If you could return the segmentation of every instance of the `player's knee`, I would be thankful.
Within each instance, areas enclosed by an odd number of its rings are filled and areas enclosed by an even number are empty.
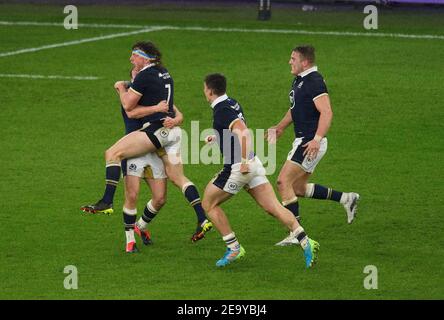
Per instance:
[[[110,148],[105,151],[105,159],[107,162],[112,161],[121,161],[121,153],[117,152],[111,148]]]
[[[205,197],[202,201],[202,206],[204,210],[208,215],[213,207],[210,201],[208,201]]]
[[[277,187],[280,193],[282,191],[288,186],[288,182],[286,178],[282,177],[278,177],[277,183]]]
[[[137,204],[138,196],[138,192],[134,190],[126,190],[125,195],[126,204],[131,205],[131,207],[135,207]]]
[[[305,183],[304,185],[297,184],[296,183],[293,187],[294,192],[296,196],[300,197],[304,197],[305,195],[306,187]]]
[[[154,195],[152,199],[152,205],[158,210],[164,206],[166,202],[166,195]]]

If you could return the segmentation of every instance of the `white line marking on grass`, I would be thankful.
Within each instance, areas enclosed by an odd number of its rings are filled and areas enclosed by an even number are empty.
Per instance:
[[[178,30],[214,32],[222,32],[263,33],[288,34],[297,34],[337,36],[344,36],[367,37],[378,37],[401,38],[428,39],[435,39],[444,40],[444,35],[418,35],[410,34],[388,33],[380,33],[358,32],[350,32],[328,31],[319,31],[297,30],[269,29],[252,29],[230,28],[217,28],[195,27],[178,27],[168,26],[164,29],[169,30]]]
[[[422,39],[429,39],[444,40],[444,35],[412,34],[390,33],[354,32],[326,31],[291,30],[285,29],[255,29],[233,28],[219,28],[197,27],[180,27],[164,25],[166,26],[151,26],[119,24],[79,24],[80,27],[91,28],[156,28],[152,31],[163,30],[174,30],[197,31],[227,32],[260,33],[292,34],[322,35],[331,36],[344,36],[367,37],[378,37],[399,38]],[[13,26],[17,25],[22,26],[52,26],[63,27],[62,23],[37,22],[23,21],[19,21],[15,22],[11,21],[0,21],[0,25],[9,25]]]
[[[64,27],[64,23],[41,22],[23,21],[19,21],[15,22],[11,21],[0,21],[0,25],[7,26],[37,26],[46,27],[44,26],[51,27]],[[151,26],[145,25],[135,25],[113,24],[95,24],[79,23],[78,26],[88,28],[119,28],[138,29],[147,28]]]
[[[16,55],[26,53],[39,51],[49,49],[74,45],[85,43],[92,42],[128,36],[137,34],[150,32],[164,29],[164,27],[153,27],[140,30],[129,32],[112,34],[108,35],[78,40],[48,45],[32,48],[23,49],[15,51],[0,53],[0,58],[3,57]]]
[[[56,79],[77,80],[97,80],[101,79],[99,77],[89,76],[71,76],[51,75],[42,75],[22,74],[0,74],[0,78],[25,78],[30,79],[28,78],[35,79]]]

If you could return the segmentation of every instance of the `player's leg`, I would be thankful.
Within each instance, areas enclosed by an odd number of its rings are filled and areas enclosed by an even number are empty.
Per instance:
[[[194,184],[185,176],[181,159],[180,138],[175,141],[175,143],[167,145],[165,148],[165,153],[161,154],[162,158],[168,178],[171,182],[181,190],[187,200],[193,208],[197,218],[197,226],[195,231],[191,238],[192,243],[204,238],[205,234],[212,229],[212,223],[207,218],[201,203],[201,199],[198,190]],[[179,132],[177,136],[180,137]]]
[[[268,213],[276,218],[290,230],[289,241],[297,239],[303,250],[306,264],[307,267],[311,267],[317,260],[317,253],[319,249],[319,244],[308,237],[304,230],[295,217],[290,211],[280,204],[270,183],[266,182],[252,187],[248,191],[258,204]]]
[[[123,219],[125,231],[126,239],[126,253],[133,253],[138,252],[134,235],[135,224],[137,216],[137,201],[140,188],[140,177],[131,175],[127,175],[124,177],[125,187],[125,199],[123,209]]]
[[[359,199],[359,194],[352,192],[347,193],[340,191],[334,190],[331,188],[316,184],[308,183],[309,178],[327,151],[328,142],[326,138],[323,138],[320,143],[320,149],[315,159],[309,159],[306,155],[303,159],[300,153],[304,150],[299,148],[291,160],[287,161],[289,166],[298,167],[293,171],[298,172],[294,176],[294,180],[292,186],[292,188],[296,196],[310,198],[325,200],[330,200],[341,203],[346,210],[348,223],[351,223],[355,218],[357,210],[357,203]]]
[[[232,195],[222,190],[215,186],[210,182],[205,189],[204,194],[203,205],[209,217],[218,231],[223,237],[228,234],[233,233],[227,217],[224,212],[220,207],[221,204],[229,199]]]
[[[295,193],[300,197],[310,198],[322,200],[331,200],[339,203],[343,205],[346,211],[347,215],[347,220],[349,224],[352,223],[357,214],[357,204],[360,197],[359,193],[351,192],[345,192],[334,190],[334,189],[317,184],[311,183],[307,183],[308,179],[296,180],[293,186]]]
[[[277,188],[281,198],[283,206],[293,213],[292,214],[299,220],[299,206],[298,199],[297,195],[294,190],[294,186],[296,182],[305,179],[308,174],[304,171],[297,165],[291,161],[287,160],[281,170],[278,177],[277,184]]]
[[[81,208],[84,212],[97,213],[109,213],[113,212],[112,205],[115,192],[121,173],[121,161],[124,159],[135,157],[146,153],[155,151],[156,147],[145,132],[141,131],[137,131],[129,134],[122,138],[105,152],[106,168],[106,184],[104,194],[101,200],[100,200],[95,204],[85,206]]]
[[[237,239],[236,236],[231,227],[227,217],[219,205],[226,201],[233,195],[214,185],[211,181],[207,186],[204,193],[203,206],[213,224],[221,235],[227,247],[227,249],[223,257],[216,262],[216,266],[221,267],[225,266],[245,255],[245,251]]]
[[[142,232],[138,229],[136,224],[137,214],[137,202],[140,189],[140,180],[145,177],[146,170],[146,166],[149,165],[150,158],[147,154],[142,156],[122,161],[122,170],[125,180],[125,197],[123,213],[127,243],[126,246],[126,252],[132,253],[133,252],[137,252],[136,242],[134,236],[135,231],[141,237],[145,245],[150,244],[151,242],[151,238],[147,229]]]
[[[141,175],[145,180],[151,191],[151,198],[147,203],[141,217],[137,222],[135,227],[135,231],[141,238],[144,244],[147,245],[152,244],[151,235],[147,227],[150,222],[155,218],[160,210],[166,202],[166,196],[167,184],[165,170],[163,163],[156,153],[149,153],[139,158],[142,158],[141,164],[143,169]]]
[[[152,244],[152,240],[151,235],[148,229],[148,225],[157,215],[166,202],[167,186],[167,178],[146,178],[146,181],[150,188],[152,192],[152,196],[145,206],[144,211],[142,215],[137,222],[135,230],[136,232],[141,238],[144,244],[147,245]]]

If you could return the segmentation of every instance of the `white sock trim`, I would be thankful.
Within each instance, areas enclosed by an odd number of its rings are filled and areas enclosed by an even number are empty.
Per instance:
[[[296,195],[294,198],[290,200],[282,201],[282,204],[284,207],[292,203],[294,203],[298,201],[298,197]]]
[[[312,183],[310,183],[306,185],[306,189],[305,196],[307,198],[312,198],[313,196],[314,190],[314,186],[316,186]]]
[[[293,231],[292,232],[294,236],[296,236],[300,234],[302,232],[304,232],[304,230],[302,226],[300,226]]]
[[[110,167],[115,166],[121,167],[121,163],[119,162],[107,162],[106,164],[106,168]]]
[[[185,183],[182,187],[182,193],[185,193],[186,189],[190,186],[194,186],[194,183],[190,182]]]
[[[142,217],[136,222],[136,226],[141,230],[145,230],[148,224],[148,223],[145,222],[142,218]]]
[[[137,215],[137,208],[135,209],[129,209],[125,207],[123,207],[123,212],[128,215],[135,216],[133,215]]]
[[[348,201],[349,197],[349,193],[343,192],[341,197],[340,199],[340,203],[343,204],[344,204]]]
[[[147,206],[148,210],[152,212],[153,213],[158,213],[158,210],[155,209],[152,204],[152,200],[150,200],[147,204]]]
[[[127,243],[135,242],[134,231],[135,230],[128,230],[130,231],[125,231],[126,239]]]
[[[227,239],[235,238],[235,234],[236,233],[232,232],[231,233],[222,237],[223,240],[225,241],[229,240]]]

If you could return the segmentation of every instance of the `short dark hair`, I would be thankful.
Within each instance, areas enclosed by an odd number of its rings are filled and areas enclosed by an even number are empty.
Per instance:
[[[302,57],[310,63],[313,64],[315,61],[315,49],[313,46],[309,45],[301,45],[296,47],[292,50],[295,52],[298,52]]]
[[[220,96],[226,93],[226,89],[227,83],[226,78],[223,74],[217,73],[213,73],[215,74],[210,74],[206,76],[204,81],[205,81],[206,86],[213,91],[216,95]]]
[[[132,50],[139,49],[148,54],[155,57],[153,60],[153,62],[161,65],[162,63],[161,61],[162,55],[160,51],[153,42],[148,41],[144,42],[145,41],[141,41],[136,43],[132,46]]]

